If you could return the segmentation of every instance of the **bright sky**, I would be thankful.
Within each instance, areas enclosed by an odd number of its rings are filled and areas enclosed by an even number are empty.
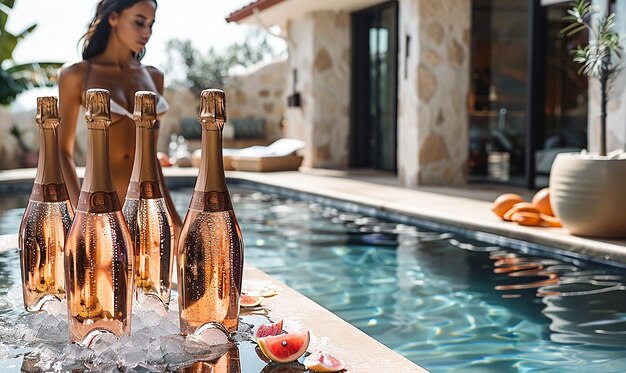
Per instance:
[[[37,29],[18,44],[13,56],[16,63],[22,63],[38,61],[58,61],[63,62],[80,60],[80,53],[77,44],[93,14],[97,0],[16,0],[14,8],[9,17],[6,29],[16,34],[34,23],[38,24]],[[156,16],[156,21],[151,39],[147,45],[147,53],[142,62],[163,69],[166,62],[165,43],[171,38],[190,39],[198,50],[205,54],[212,46],[218,51],[233,43],[244,39],[248,26],[227,23],[224,19],[227,15],[253,0],[230,0],[226,1],[204,0],[159,0]]]

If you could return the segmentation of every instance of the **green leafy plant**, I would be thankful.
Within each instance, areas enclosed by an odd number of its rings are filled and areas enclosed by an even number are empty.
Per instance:
[[[273,50],[264,35],[251,29],[246,35],[245,40],[240,43],[234,43],[227,47],[224,52],[217,52],[214,48],[210,48],[207,54],[203,54],[194,47],[189,40],[172,39],[168,41],[166,47],[168,58],[168,62],[165,68],[166,74],[175,75],[174,72],[182,68],[183,78],[172,81],[170,85],[186,87],[197,94],[207,87],[222,88],[227,84],[229,69],[236,65],[249,66],[262,60],[267,57],[273,58],[277,56],[277,52]]]
[[[13,8],[15,4],[15,0],[0,0],[0,105],[6,105],[10,103],[15,99],[17,95],[28,89],[37,87],[52,86],[56,83],[57,72],[62,64],[54,62],[36,62],[20,64],[15,64],[13,60],[13,52],[20,41],[35,30],[37,25],[33,24],[19,33],[14,34],[6,30],[6,26],[10,12]]]
[[[579,73],[598,80],[600,84],[601,98],[600,133],[599,155],[603,156],[607,155],[606,142],[606,124],[608,95],[612,83],[621,69],[619,64],[615,64],[612,56],[621,57],[622,47],[622,38],[615,30],[615,14],[611,13],[597,17],[598,11],[594,8],[589,0],[580,0],[567,11],[568,15],[564,19],[571,23],[561,31],[569,36],[587,30],[589,34],[589,41],[587,45],[575,47],[572,51],[573,61],[581,65]]]

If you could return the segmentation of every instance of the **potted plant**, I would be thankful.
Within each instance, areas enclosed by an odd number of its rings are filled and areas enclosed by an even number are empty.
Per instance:
[[[550,178],[550,192],[552,206],[564,225],[572,234],[599,237],[626,237],[626,198],[623,194],[626,190],[626,158],[620,155],[620,151],[607,154],[606,125],[608,94],[620,71],[620,66],[616,62],[622,50],[622,39],[615,29],[615,14],[609,13],[600,16],[588,0],[581,0],[569,10],[566,19],[572,22],[562,32],[570,35],[586,30],[590,33],[588,45],[579,46],[572,50],[573,60],[581,65],[579,72],[598,82],[600,91],[599,145],[597,153],[562,153],[557,156],[552,166]]]

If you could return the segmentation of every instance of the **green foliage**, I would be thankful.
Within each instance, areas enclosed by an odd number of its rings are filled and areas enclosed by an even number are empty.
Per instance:
[[[611,53],[620,58],[622,49],[620,36],[615,30],[615,14],[610,14],[599,19],[595,26],[592,23],[593,16],[597,14],[597,10],[592,6],[589,0],[581,0],[570,9],[568,11],[568,15],[564,19],[572,22],[561,31],[569,36],[585,30],[589,31],[590,37],[590,42],[584,46],[577,46],[572,52],[574,61],[582,65],[578,73],[583,73],[589,77],[598,79],[602,79],[604,73],[610,76],[618,72],[617,66],[611,63]]]
[[[600,82],[601,98],[600,135],[600,146],[599,151],[600,155],[606,155],[606,109],[609,91],[615,78],[621,69],[612,56],[621,58],[622,48],[622,38],[615,30],[615,14],[611,13],[600,17],[594,22],[598,11],[594,8],[589,0],[579,0],[578,3],[573,3],[572,8],[567,11],[568,15],[563,18],[571,23],[561,31],[569,36],[587,30],[589,34],[589,41],[587,45],[575,47],[572,51],[573,61],[581,65],[578,74],[584,74],[590,78],[596,79]]]
[[[17,65],[13,63],[13,52],[20,41],[35,30],[37,25],[33,24],[18,34],[14,34],[6,30],[6,24],[8,20],[10,10],[14,8],[15,0],[0,0],[0,105],[6,105],[12,102],[18,94],[26,90],[34,87],[53,86],[56,82],[57,69],[61,67],[61,63],[49,62],[42,62],[21,64]]]
[[[210,48],[205,56],[194,48],[189,40],[170,39],[166,45],[168,60],[165,72],[169,74],[183,67],[183,78],[170,82],[171,85],[189,88],[193,92],[198,94],[205,88],[223,88],[227,84],[228,72],[235,65],[249,66],[262,60],[267,57],[274,57],[278,54],[269,44],[265,36],[261,33],[252,30],[247,33],[244,41],[240,43],[235,43],[227,47],[223,53],[218,53],[214,48]]]

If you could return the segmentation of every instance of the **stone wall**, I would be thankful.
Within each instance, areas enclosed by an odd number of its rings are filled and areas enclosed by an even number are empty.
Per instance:
[[[280,124],[285,115],[285,93],[287,69],[287,59],[280,59],[276,61],[260,63],[233,73],[225,90],[227,97],[227,111],[229,119],[238,118],[264,118],[266,122],[265,128],[266,132],[265,140],[272,141],[282,136]],[[166,88],[165,96],[170,106],[168,113],[162,117],[157,150],[167,152],[171,133],[180,133],[180,123],[183,118],[197,118],[200,104],[200,97],[185,89]],[[225,130],[225,136],[234,132]]]
[[[401,183],[406,186],[441,184],[463,184],[466,180],[466,166],[468,155],[468,129],[467,97],[469,86],[469,52],[471,9],[471,0],[399,0],[399,42],[398,131],[398,172]],[[407,35],[410,39],[408,55],[405,42]]]
[[[228,86],[226,90],[227,96],[228,114],[230,118],[264,118],[265,122],[266,140],[275,140],[282,136],[280,124],[285,115],[286,98],[285,93],[287,81],[287,60],[285,58],[269,63],[261,63],[231,75]]]
[[[332,168],[344,169],[348,167],[349,156],[350,108],[350,18],[348,13],[325,11],[308,14],[302,19],[291,20],[288,24],[289,54],[289,71],[288,94],[292,94],[293,80],[293,70],[297,71],[297,82],[296,89],[301,95],[301,107],[287,109],[287,136],[304,140],[307,144],[304,153],[304,165],[309,167]]]

